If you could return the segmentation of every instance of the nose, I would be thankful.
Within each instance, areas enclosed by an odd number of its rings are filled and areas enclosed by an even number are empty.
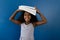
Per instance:
[[[29,16],[26,16],[26,18],[29,18]]]

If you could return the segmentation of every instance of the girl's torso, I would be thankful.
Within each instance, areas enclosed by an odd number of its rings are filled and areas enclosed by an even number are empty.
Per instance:
[[[32,23],[30,23],[27,25],[24,23],[22,23],[21,26],[21,33],[20,40],[21,38],[25,40],[25,39],[28,40],[34,40],[34,28]]]

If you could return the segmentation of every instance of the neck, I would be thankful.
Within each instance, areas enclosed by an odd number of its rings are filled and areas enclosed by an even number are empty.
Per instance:
[[[31,22],[25,22],[26,26],[27,25]]]

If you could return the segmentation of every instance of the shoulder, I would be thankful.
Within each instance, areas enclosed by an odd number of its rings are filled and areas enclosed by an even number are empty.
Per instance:
[[[32,23],[35,28],[37,26],[35,21],[34,23]]]
[[[24,25],[24,23],[20,23],[19,25]]]
[[[21,23],[22,26],[24,23]]]

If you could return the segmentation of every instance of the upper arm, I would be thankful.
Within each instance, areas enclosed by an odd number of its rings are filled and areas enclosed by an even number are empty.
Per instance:
[[[16,24],[21,24],[21,22],[17,20],[11,19],[12,22]]]
[[[41,20],[43,21],[38,21],[32,24],[35,26],[41,25],[47,23],[47,21],[45,21]]]

